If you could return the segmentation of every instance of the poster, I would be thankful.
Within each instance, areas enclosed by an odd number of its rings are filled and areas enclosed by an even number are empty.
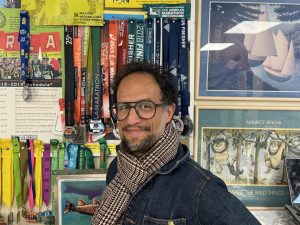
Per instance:
[[[31,23],[34,25],[71,25],[94,26],[103,26],[103,17],[104,5],[103,0],[85,0],[87,1],[78,0],[22,0],[21,4],[21,8],[29,11]]]
[[[106,184],[105,174],[79,174],[77,175],[57,175],[55,183],[55,200],[56,212],[57,212],[55,216],[56,222],[55,224],[62,225],[73,225],[78,224],[78,220],[82,224],[90,224],[92,215],[96,207],[96,200],[98,200],[103,192]]]
[[[30,137],[39,139],[48,142],[51,138],[62,139],[61,132],[61,124],[59,106],[58,100],[62,97],[62,86],[64,69],[63,46],[61,41],[63,40],[63,26],[31,26],[31,42],[29,63],[30,77],[31,80],[29,86],[30,96],[29,101],[24,101],[22,97],[23,82],[21,78],[21,67],[18,38],[20,9],[14,9],[0,8],[0,14],[4,19],[0,23],[0,119],[1,123],[0,128],[0,138],[9,138],[12,136],[21,136],[22,140]]]
[[[299,120],[300,112],[296,110],[254,109],[212,108],[198,107],[196,124],[198,124],[197,135],[197,150],[195,153],[198,163],[204,168],[209,170],[222,179],[227,184],[229,191],[239,198],[243,203],[249,207],[282,207],[290,201],[286,169],[284,161],[288,154],[291,157],[300,157],[300,125]]]
[[[110,8],[142,8],[143,4],[173,4],[182,3],[186,3],[186,0],[167,0],[169,1],[163,0],[106,0],[105,3],[105,7]]]
[[[300,10],[300,6],[299,1],[293,0],[276,1],[276,5],[273,0],[243,2],[239,1],[227,1],[223,0],[213,1],[209,0],[207,1],[201,1],[200,33],[200,59],[199,63],[200,67],[197,84],[198,86],[196,95],[200,98],[220,97],[230,99],[236,99],[232,97],[253,97],[262,99],[267,97],[278,98],[298,98],[300,94],[300,66],[299,62],[300,54],[299,36],[300,26],[299,22],[300,20],[299,14],[295,13]]]

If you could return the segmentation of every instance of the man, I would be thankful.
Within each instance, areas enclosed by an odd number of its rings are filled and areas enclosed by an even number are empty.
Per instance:
[[[118,157],[110,164],[107,175],[107,186],[102,195],[92,219],[92,225],[129,224],[161,224],[170,225],[174,224],[197,225],[256,225],[260,224],[238,199],[228,192],[223,181],[199,166],[190,156],[188,149],[179,143],[179,138],[171,122],[177,99],[177,92],[170,80],[169,75],[149,64],[139,63],[128,64],[124,72],[117,79],[115,83],[115,103],[111,111],[117,121],[122,141],[117,150]]]

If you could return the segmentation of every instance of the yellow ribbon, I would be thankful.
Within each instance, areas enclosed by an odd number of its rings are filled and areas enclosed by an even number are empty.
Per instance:
[[[2,154],[1,139],[0,142],[0,206],[2,203]]]
[[[3,176],[2,184],[2,191],[3,197],[2,195],[3,202],[9,209],[11,208],[13,201],[13,197],[14,193],[13,188],[14,188],[13,171],[13,147],[12,143],[10,139],[2,139],[1,141],[0,139],[0,144],[2,151],[2,165],[1,172]]]
[[[34,144],[35,158],[36,158],[35,163],[35,171],[34,175],[35,179],[34,178],[35,186],[35,203],[39,209],[41,208],[42,204],[42,155],[43,149],[44,147],[42,142],[38,140],[34,140]]]

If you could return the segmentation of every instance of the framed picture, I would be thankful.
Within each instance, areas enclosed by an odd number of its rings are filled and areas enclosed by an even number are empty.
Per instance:
[[[300,3],[296,0],[283,0],[274,2],[273,0],[253,1],[255,0],[244,1],[210,0],[202,1],[199,4],[199,20],[200,51],[198,59],[200,62],[199,74],[197,77],[195,96],[199,99],[204,98],[210,99],[215,97],[235,100],[255,97],[258,100],[263,100],[270,97],[275,98],[288,98],[292,100],[300,97],[300,43],[299,39],[300,27],[300,13],[294,13],[300,11]]]
[[[55,182],[55,217],[57,225],[77,225],[79,220],[81,224],[91,224],[91,218],[96,206],[96,198],[98,201],[106,185],[106,176],[103,172],[102,174],[91,174],[57,175]]]
[[[284,160],[289,152],[289,157],[300,157],[300,110],[280,109],[281,110],[270,109],[238,108],[198,107],[196,108],[196,124],[197,124],[194,156],[199,164],[219,177],[227,184],[229,191],[236,195],[247,207],[284,207],[285,204],[290,203],[287,175]]]

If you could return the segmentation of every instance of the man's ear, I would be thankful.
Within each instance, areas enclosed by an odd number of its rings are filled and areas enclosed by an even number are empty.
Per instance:
[[[167,123],[171,121],[173,117],[175,110],[176,106],[173,102],[173,104],[167,106],[166,111],[167,118],[166,118],[167,120],[166,121]]]

